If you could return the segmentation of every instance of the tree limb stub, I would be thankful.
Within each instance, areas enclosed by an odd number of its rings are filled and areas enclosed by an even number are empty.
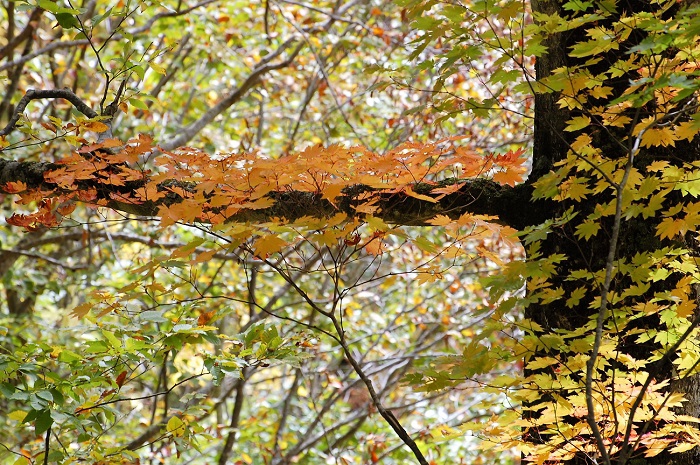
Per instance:
[[[369,192],[375,194],[377,210],[373,215],[390,224],[417,226],[426,226],[436,215],[445,215],[454,219],[466,213],[497,216],[500,223],[519,229],[538,222],[549,210],[544,206],[530,202],[532,188],[526,183],[514,187],[504,186],[487,179],[466,180],[458,180],[465,183],[460,189],[433,202],[416,198],[400,192],[386,192],[362,185],[356,185],[346,188],[331,202],[319,193],[298,191],[276,191],[268,194],[276,203],[268,208],[242,210],[227,220],[233,222],[264,223],[282,218],[291,223],[303,217],[327,218],[340,213],[353,217],[362,216],[355,209],[365,201],[360,199]],[[157,201],[147,201],[139,204],[118,200],[119,196],[129,197],[130,193],[148,183],[148,178],[138,181],[131,181],[122,186],[107,185],[95,180],[79,181],[78,189],[94,189],[98,192],[95,201],[115,210],[139,216],[158,216],[160,207],[173,205],[182,202],[183,198],[167,189],[175,185],[190,191],[192,186],[180,185],[174,181],[161,183],[158,189],[169,193]],[[44,175],[61,167],[55,163],[25,162],[0,159],[0,193],[14,194],[8,183],[24,182],[27,190],[42,190],[56,195],[73,192],[46,181]],[[430,190],[439,187],[420,183],[414,186],[414,190],[430,197]],[[444,181],[454,183],[459,181]]]

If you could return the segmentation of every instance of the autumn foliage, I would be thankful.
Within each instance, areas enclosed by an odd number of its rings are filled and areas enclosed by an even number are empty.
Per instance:
[[[441,2],[414,0],[379,2],[171,2],[81,6],[44,0],[10,3],[0,58],[11,84],[0,107],[9,120],[1,132],[0,184],[9,227],[0,229],[0,269],[5,300],[0,321],[0,441],[12,463],[311,463],[507,463],[634,464],[692,463],[699,444],[698,226],[700,222],[700,103],[698,6],[675,2]]]

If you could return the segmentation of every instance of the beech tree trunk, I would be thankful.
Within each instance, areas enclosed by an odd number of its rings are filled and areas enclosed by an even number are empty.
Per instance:
[[[557,106],[559,93],[535,95],[535,109],[533,169],[527,182],[532,183],[551,170],[556,162],[567,157],[569,146],[580,133],[564,131],[566,121],[573,116],[579,116]],[[553,289],[560,285],[567,293],[576,286],[565,280],[570,270],[584,269],[597,270],[604,269],[609,247],[608,240],[580,240],[573,234],[577,222],[572,222],[550,234],[542,245],[542,254],[565,254],[567,258],[551,281]],[[584,301],[575,309],[566,308],[562,299],[547,305],[530,306],[525,311],[525,316],[541,325],[546,333],[559,329],[569,330],[583,326],[597,311],[588,307],[590,302]],[[636,253],[661,248],[661,242],[656,236],[656,226],[662,218],[652,217],[644,220],[639,217],[622,223],[617,258],[633,257]],[[570,57],[568,52],[575,43],[584,40],[584,30],[574,30],[552,36],[544,43],[548,48],[548,53],[536,60],[536,75],[538,80],[550,75],[553,69],[580,64],[584,61]],[[671,379],[670,391],[683,392],[688,400],[681,413],[700,417],[700,378],[696,376],[681,380],[673,379],[674,370],[669,360],[651,366],[648,371],[659,381]],[[679,160],[688,162],[700,159],[700,145],[697,139],[689,143],[677,143],[675,147],[659,147],[641,150],[636,159],[636,165],[643,173],[650,160]],[[636,465],[700,465],[700,447],[681,454],[663,453],[655,457],[645,458],[638,452],[625,462]],[[580,221],[599,204],[600,197],[592,196],[578,203],[557,202],[539,211],[547,211],[546,219],[554,219],[574,204],[579,214],[576,221]],[[609,157],[622,157],[627,155],[614,137],[623,140],[624,134],[630,128],[621,128],[618,134],[601,131],[593,135],[595,143]],[[619,58],[626,57],[629,49],[643,38],[632,35],[628,42],[609,54],[600,65],[600,72]],[[656,7],[648,2],[632,0],[624,0],[617,3],[618,13],[648,11]],[[550,14],[561,11],[562,0],[532,0],[532,11]],[[639,358],[647,358],[655,347],[636,345],[633,340],[623,350]],[[626,75],[605,84],[613,87],[615,93],[611,100],[622,94],[634,77]],[[567,463],[574,465],[597,463],[582,454]],[[651,328],[658,324],[658,318],[640,319],[642,327]],[[647,294],[649,299],[661,289],[652,287]],[[610,458],[613,464],[620,463],[615,455]],[[531,440],[537,441],[536,432],[532,432]],[[672,282],[665,282],[664,287],[673,286]],[[565,360],[566,354],[559,354]]]

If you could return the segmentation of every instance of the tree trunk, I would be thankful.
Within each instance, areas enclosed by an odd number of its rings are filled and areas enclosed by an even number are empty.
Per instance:
[[[554,220],[568,208],[574,206],[578,217],[561,228],[555,228],[541,244],[541,255],[563,254],[567,259],[559,263],[556,274],[549,279],[553,289],[561,286],[567,296],[577,285],[570,278],[571,270],[604,270],[610,245],[610,234],[597,236],[598,240],[581,240],[574,235],[575,227],[604,200],[610,202],[610,196],[594,195],[578,202],[562,201],[549,210],[548,220]],[[552,170],[557,161],[564,160],[571,151],[571,144],[584,131],[592,132],[589,127],[579,131],[565,131],[566,121],[585,112],[562,109],[558,103],[561,93],[539,93],[535,97],[535,115],[533,169],[527,183],[533,183]],[[597,316],[597,308],[591,308],[590,301],[585,299],[572,309],[566,306],[563,298],[548,304],[538,304],[527,306],[524,316],[542,326],[542,334],[551,334],[561,330],[570,331],[584,326]],[[663,218],[658,215],[647,219],[634,218],[621,224],[616,260],[631,259],[636,253],[659,249],[663,245],[674,244],[671,240],[661,241],[656,235],[656,227]],[[557,68],[581,66],[588,58],[572,58],[569,52],[575,44],[585,40],[586,28],[579,28],[550,36],[543,44],[547,46],[547,53],[537,58],[536,73],[538,81],[548,76]],[[683,414],[700,417],[700,379],[696,376],[679,380],[669,359],[663,359],[648,367],[648,371],[659,381],[670,380],[669,392],[683,392],[688,400],[683,407]],[[651,160],[676,160],[687,162],[700,160],[700,148],[696,137],[694,141],[673,146],[641,149],[634,164],[642,173]],[[646,459],[640,451],[635,453],[625,461],[637,465],[688,465],[700,463],[700,447],[680,454],[663,453]],[[626,127],[607,131],[598,131],[593,134],[595,144],[604,150],[606,158],[626,157],[621,142],[631,127]],[[608,52],[600,64],[587,65],[595,76],[616,60],[628,57],[630,47],[639,43],[644,37],[632,35],[619,49]],[[619,18],[619,13],[647,11],[655,7],[647,2],[628,0],[617,4],[618,16],[597,23],[603,26]],[[531,0],[534,13],[562,14],[561,3],[557,0]],[[657,346],[651,345],[640,346],[632,339],[620,349],[640,359],[648,357]],[[609,101],[623,94],[634,77],[631,72],[616,80],[604,83],[614,89]],[[566,463],[577,464],[604,463],[591,455],[581,453]],[[658,317],[641,318],[636,329],[652,328],[659,324]],[[542,390],[541,399],[525,406],[536,409],[538,403],[551,401],[550,394]],[[534,428],[525,435],[535,443],[545,441]],[[649,301],[660,289],[653,286],[639,299]],[[552,355],[554,348],[541,349],[537,356]],[[619,464],[619,457],[614,453],[610,455],[611,464]],[[555,357],[566,360],[571,354],[559,352]],[[672,288],[675,282],[661,282]],[[526,375],[538,372],[526,369]],[[623,288],[627,283],[621,282],[616,285]],[[675,244],[690,247],[687,243]],[[526,412],[525,416],[537,414]]]

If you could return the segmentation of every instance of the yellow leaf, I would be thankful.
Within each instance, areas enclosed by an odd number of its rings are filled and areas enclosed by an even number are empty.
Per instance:
[[[418,237],[412,241],[419,249],[427,253],[435,254],[441,249],[437,245],[432,242],[424,237]]]
[[[676,306],[676,312],[679,317],[683,318],[687,318],[693,314],[696,308],[696,304],[695,301],[685,299]]]
[[[686,121],[681,123],[675,128],[674,132],[676,139],[680,140],[683,139],[691,140],[697,135],[700,130],[700,122],[696,121]]]
[[[611,95],[613,90],[612,87],[606,86],[597,86],[590,90],[589,91],[589,95],[595,98],[606,98],[610,95]]]
[[[454,222],[453,221],[452,219],[445,215],[438,215],[433,218],[427,221],[427,223],[432,225],[439,226],[445,226]]]
[[[642,134],[641,143],[641,147],[664,146],[675,146],[675,140],[673,130],[668,127],[664,127],[660,128],[649,128]]]
[[[362,213],[371,215],[376,213],[379,209],[380,207],[376,205],[374,205],[370,203],[365,203],[354,207],[353,207],[358,213]]]
[[[580,300],[585,296],[586,292],[586,287],[579,287],[571,292],[570,296],[565,303],[568,308],[572,308],[579,304]]]
[[[372,216],[368,216],[365,220],[370,228],[375,231],[388,231],[390,228],[383,220],[377,217]]]
[[[185,431],[185,424],[178,416],[174,416],[170,418],[167,424],[166,431],[176,437],[184,436]]]
[[[196,256],[194,260],[191,261],[192,264],[199,263],[204,263],[210,261],[217,252],[216,248],[211,250],[200,253]]]
[[[607,113],[603,115],[603,124],[607,126],[618,127],[623,127],[632,121],[630,117],[616,113],[609,114]]]
[[[493,174],[493,181],[494,181],[502,185],[506,185],[513,186],[517,183],[522,181],[525,170],[521,167],[511,167],[503,171],[499,171]]]
[[[94,303],[90,302],[87,302],[80,304],[74,308],[71,312],[71,316],[75,318],[80,319],[84,317],[90,310],[94,305]]]
[[[586,239],[587,240],[596,235],[601,227],[599,223],[591,220],[587,220],[577,226],[575,233],[577,237]]]
[[[341,236],[339,231],[337,231],[330,229],[332,230],[322,230],[316,234],[311,236],[314,241],[320,244],[330,247],[336,245],[338,241]],[[350,245],[348,241],[346,244]]]
[[[376,238],[371,241],[365,245],[365,249],[369,254],[377,256],[384,253],[383,247],[384,249],[384,243],[378,238]]]
[[[667,238],[672,238],[680,233],[688,231],[683,220],[671,218],[665,218],[657,227],[657,236],[662,239]]]
[[[6,183],[4,187],[2,188],[8,193],[18,193],[23,192],[27,189],[27,185],[22,181],[17,181],[15,182],[11,181],[7,183]]]
[[[333,202],[335,198],[341,195],[342,191],[346,186],[342,184],[331,184],[323,188],[322,193],[323,198]]]
[[[654,172],[659,172],[664,170],[671,164],[667,161],[656,160],[649,164],[647,168],[647,171]]]
[[[680,443],[668,450],[671,454],[675,454],[685,452],[690,450],[698,446],[698,444],[696,443],[690,443],[686,442],[684,443]]]
[[[427,201],[432,203],[436,203],[437,199],[434,198],[426,195],[416,193],[413,189],[413,188],[409,186],[404,191],[405,194],[411,197],[421,200]]]
[[[156,72],[162,75],[166,75],[166,71],[164,67],[158,64],[152,62],[150,63],[149,64],[150,68],[154,70]]]
[[[526,368],[534,370],[541,368],[548,367],[554,367],[559,365],[559,361],[552,357],[543,357],[539,358],[535,358],[527,364]]]
[[[259,209],[263,209],[268,208],[276,204],[276,200],[266,197],[262,197],[252,202],[246,202],[241,204],[241,207],[254,210]]]
[[[586,184],[586,180],[581,178],[572,177],[561,183],[560,187],[558,199],[569,199],[577,201],[585,199],[587,195],[591,193],[591,191]]]
[[[26,416],[28,412],[17,410],[14,411],[7,415],[8,417],[9,418],[18,422],[22,422]]]
[[[588,134],[582,134],[577,137],[575,141],[571,145],[571,149],[580,155],[585,155],[591,153],[591,149],[593,146],[593,142],[591,138]]]

